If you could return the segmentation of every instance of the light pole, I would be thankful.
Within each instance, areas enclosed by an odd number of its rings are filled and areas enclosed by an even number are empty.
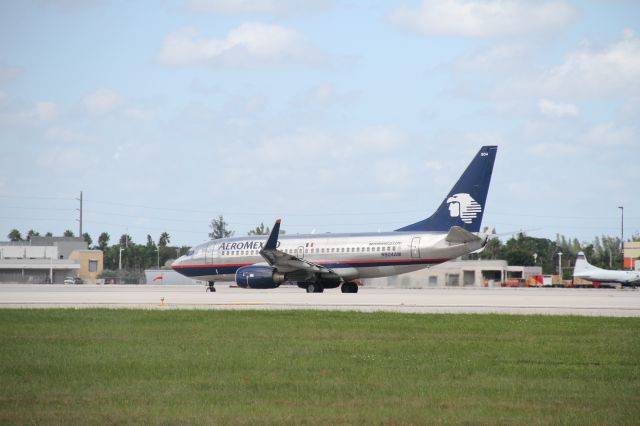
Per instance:
[[[122,268],[122,253],[124,250],[125,249],[121,248],[119,250],[119,270],[123,269]]]
[[[157,246],[157,267],[158,271],[160,269],[159,264],[159,260],[160,248],[161,247]]]
[[[563,278],[562,275],[562,273],[561,258],[563,254],[560,250],[560,252],[558,252],[558,269],[561,282]]]
[[[622,206],[617,207],[621,210],[621,249],[623,260],[623,270],[624,268],[624,207]]]

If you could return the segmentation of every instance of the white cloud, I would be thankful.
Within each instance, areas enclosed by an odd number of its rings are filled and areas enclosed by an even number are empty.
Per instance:
[[[379,153],[388,152],[404,143],[405,141],[403,136],[399,130],[388,126],[374,126],[361,129],[356,132],[350,137],[351,141],[351,149],[356,152]]]
[[[134,120],[141,121],[147,121],[152,120],[155,116],[154,112],[148,109],[143,108],[139,107],[129,107],[124,110],[124,115],[129,118]]]
[[[497,45],[483,51],[461,57],[455,64],[455,68],[460,71],[480,71],[484,72],[493,71],[503,71],[507,68],[520,65],[523,57],[528,53],[526,47],[522,45],[510,44],[508,45]]]
[[[113,111],[122,105],[124,100],[119,94],[110,89],[100,88],[95,92],[87,96],[82,100],[86,111],[90,114],[94,115],[105,114]]]
[[[606,123],[595,126],[588,131],[584,137],[583,142],[589,145],[598,146],[632,145],[640,136],[634,129],[627,127],[620,127],[616,126],[612,123]]]
[[[198,39],[195,30],[188,28],[174,32],[166,36],[158,56],[158,61],[162,64],[172,66],[204,63],[234,67],[249,68],[260,66],[274,66],[292,63],[301,64],[316,64],[324,61],[324,54],[312,46],[301,33],[276,25],[257,23],[245,23],[230,31],[224,39]]]
[[[44,7],[49,7],[57,10],[63,12],[77,12],[85,10],[94,7],[98,4],[100,0],[37,0],[37,3]]]
[[[264,13],[275,12],[277,7],[276,3],[271,0],[190,0],[188,3],[188,7],[192,10],[197,11],[215,13],[226,13],[230,14],[245,13]]]
[[[575,15],[575,10],[564,1],[554,0],[543,2],[504,0],[489,0],[485,1],[471,0],[423,0],[422,4],[417,7],[403,5],[392,13],[389,18],[392,23],[421,33],[447,36],[480,37],[510,36],[523,34],[540,33],[557,30],[567,25]]]
[[[618,94],[627,95],[632,92],[637,93],[640,89],[640,39],[631,32],[627,30],[622,39],[602,48],[594,48],[588,45],[567,55],[564,63],[550,69],[542,78],[542,86],[546,93],[553,93],[577,96],[607,96],[611,94]]]
[[[375,171],[374,176],[378,186],[383,190],[393,190],[394,196],[398,187],[402,188],[407,186],[411,181],[411,170],[406,167],[405,161],[391,158],[379,158],[374,162],[373,167]]]
[[[549,116],[561,118],[566,117],[573,117],[578,116],[578,109],[575,105],[571,104],[564,104],[556,103],[547,99],[541,99],[538,104],[539,109],[542,114]]]
[[[35,117],[40,121],[50,121],[56,118],[58,112],[58,108],[56,104],[52,102],[46,101],[41,101],[36,103],[34,110]]]
[[[247,96],[234,96],[227,104],[225,111],[240,115],[252,115],[261,113],[266,110],[268,103],[268,97],[258,94]]]
[[[529,149],[529,153],[537,157],[548,158],[570,158],[575,156],[582,151],[578,144],[557,143],[551,142],[553,143],[539,143],[532,145]]]
[[[260,142],[258,146],[250,150],[250,155],[254,155],[256,163],[265,164],[271,163],[276,164],[289,163],[293,164],[327,162],[334,165],[338,161],[346,161],[384,154],[405,143],[406,138],[398,129],[388,126],[371,126],[347,132],[328,132],[313,128],[299,128],[285,135],[267,138]],[[231,146],[230,149],[238,149]]]
[[[4,107],[0,112],[0,123],[11,125],[25,126],[41,125],[52,121],[56,119],[58,115],[58,107],[56,103],[49,101],[37,101],[32,107],[26,108],[20,106],[12,105],[8,97],[2,92],[0,92],[0,104]]]
[[[86,170],[96,169],[97,164],[99,160],[97,156],[81,148],[61,146],[51,146],[39,153],[35,160],[36,165],[54,174],[78,177],[78,165],[82,165],[81,169]]]
[[[427,170],[438,171],[442,170],[444,167],[443,163],[439,161],[438,161],[429,160],[424,162],[424,166],[425,166]]]
[[[305,105],[309,104],[324,107],[335,105],[346,105],[354,102],[360,95],[357,91],[345,92],[339,92],[333,84],[329,83],[325,83],[316,86],[312,88],[300,98],[294,101],[294,104],[299,105]]]
[[[88,141],[87,137],[81,133],[71,129],[63,127],[52,127],[46,131],[45,135],[48,140],[69,143],[82,143]]]
[[[22,69],[16,67],[4,66],[0,66],[0,84],[5,84],[10,82],[14,80],[19,77],[22,73]]]
[[[250,13],[273,14],[288,14],[301,11],[307,11],[316,9],[326,7],[328,2],[325,0],[190,0],[187,7],[194,12],[201,12],[221,14],[245,14]]]

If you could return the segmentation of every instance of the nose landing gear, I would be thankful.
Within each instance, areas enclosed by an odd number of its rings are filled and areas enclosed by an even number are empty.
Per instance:
[[[208,283],[205,291],[208,292],[216,292],[216,290],[214,286],[215,282],[213,281],[208,281]]]

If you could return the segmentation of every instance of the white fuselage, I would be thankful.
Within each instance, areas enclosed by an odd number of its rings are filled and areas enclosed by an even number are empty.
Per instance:
[[[483,247],[485,239],[464,243],[450,243],[445,240],[447,233],[437,232],[420,233],[402,232],[388,232],[384,233],[283,235],[278,238],[278,250],[332,270],[346,281],[362,278],[368,278],[392,276],[421,269],[450,260],[477,250]],[[195,247],[186,255],[176,260],[172,267],[182,274],[197,279],[212,281],[234,281],[237,269],[244,266],[266,263],[259,253],[268,236],[253,236],[251,237],[238,237],[213,240]]]
[[[590,281],[601,282],[613,282],[625,284],[635,282],[640,282],[640,271],[606,270],[592,266],[588,269],[586,269],[579,272],[574,272],[574,277],[585,279]]]

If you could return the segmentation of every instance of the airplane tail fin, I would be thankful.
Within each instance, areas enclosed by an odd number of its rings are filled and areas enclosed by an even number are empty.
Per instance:
[[[574,275],[578,274],[587,270],[593,269],[595,267],[588,262],[584,253],[584,252],[580,251],[577,256],[574,268]]]
[[[439,231],[446,232],[453,226],[457,226],[469,232],[479,232],[497,150],[497,146],[483,146],[479,151],[433,215],[426,219],[398,229],[396,231],[415,231],[419,232],[430,231]]]

